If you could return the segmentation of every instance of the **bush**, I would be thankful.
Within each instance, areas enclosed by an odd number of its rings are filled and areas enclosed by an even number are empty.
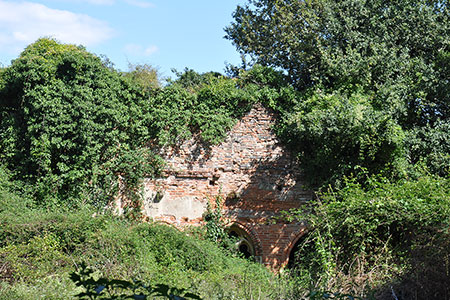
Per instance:
[[[437,177],[423,177],[417,180],[394,183],[371,177],[364,188],[359,184],[349,181],[343,190],[325,192],[311,207],[313,214],[304,214],[298,210],[294,213],[297,217],[306,218],[310,225],[309,235],[300,248],[297,269],[299,275],[322,288],[329,289],[338,289],[362,296],[371,288],[395,284],[404,288],[406,283],[415,290],[419,290],[421,286],[426,286],[427,278],[422,277],[419,283],[414,276],[427,274],[430,267],[440,271],[440,279],[428,283],[435,288],[426,297],[433,298],[431,293],[445,294],[449,279],[445,263],[450,257],[446,246],[450,241],[448,230],[450,223],[448,216],[450,212],[450,180]]]
[[[328,92],[318,89],[304,95],[303,101],[299,101],[295,108],[283,114],[277,129],[279,135],[298,155],[304,169],[310,180],[312,185],[316,187],[331,184],[338,186],[342,181],[343,177],[361,173],[359,168],[363,168],[371,174],[377,174],[383,171],[386,176],[396,176],[403,175],[406,164],[404,145],[405,133],[389,113],[375,109],[371,103],[371,96],[360,91],[344,91]]]
[[[416,127],[408,132],[406,142],[406,147],[408,151],[410,161],[412,165],[417,165],[425,169],[432,174],[436,174],[442,176],[446,176],[450,174],[450,122],[446,121],[447,122],[442,121],[434,125],[429,124],[423,127]]]

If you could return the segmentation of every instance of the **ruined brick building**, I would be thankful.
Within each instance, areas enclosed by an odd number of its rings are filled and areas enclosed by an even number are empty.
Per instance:
[[[210,147],[203,146],[194,139],[188,140],[175,149],[165,149],[162,154],[168,164],[161,178],[145,180],[145,190],[144,213],[155,220],[169,223],[181,228],[187,225],[202,224],[207,201],[213,202],[219,193],[224,198],[223,210],[231,235],[238,236],[240,240],[239,249],[247,256],[253,256],[262,263],[276,270],[287,264],[292,248],[305,232],[305,225],[298,223],[273,222],[273,218],[282,210],[300,207],[302,203],[311,199],[313,193],[303,188],[302,173],[292,154],[283,147],[271,129],[275,119],[274,114],[258,103],[235,125],[221,144]]]

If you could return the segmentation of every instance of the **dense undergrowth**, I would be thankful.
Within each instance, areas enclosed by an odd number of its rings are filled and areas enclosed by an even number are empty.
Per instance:
[[[450,223],[450,179],[426,175],[417,180],[406,180],[394,183],[382,178],[369,178],[364,186],[352,180],[348,180],[344,188],[337,190],[330,189],[310,204],[309,209],[291,210],[285,217],[309,221],[310,232],[299,246],[296,256],[297,262],[293,271],[299,282],[309,282],[314,288],[348,292],[362,297],[372,295],[379,299],[392,299],[393,290],[399,299],[448,299],[449,295]]]
[[[83,262],[95,270],[94,277],[127,280],[138,280],[151,285],[163,284],[180,289],[185,289],[198,295],[203,299],[248,299],[252,298],[270,299],[283,291],[276,288],[280,284],[268,270],[257,264],[226,253],[212,242],[201,238],[203,234],[194,231],[188,235],[166,225],[134,222],[105,213],[93,216],[93,210],[86,207],[75,210],[67,209],[54,209],[50,210],[31,206],[33,202],[12,192],[3,178],[0,193],[0,299],[74,299],[75,295],[81,292],[69,278],[69,274],[77,270]]]

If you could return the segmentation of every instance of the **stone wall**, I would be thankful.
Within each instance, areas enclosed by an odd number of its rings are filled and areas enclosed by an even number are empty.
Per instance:
[[[300,207],[302,203],[311,199],[312,193],[303,188],[303,175],[296,161],[289,152],[281,146],[271,128],[275,120],[274,114],[257,103],[232,129],[223,143],[210,147],[200,144],[195,137],[176,148],[164,149],[161,154],[166,160],[167,166],[161,179],[145,179],[145,193],[144,210],[146,215],[154,219],[166,222],[179,227],[202,224],[202,217],[208,201],[214,202],[215,197],[220,194],[224,200],[223,208],[228,223],[236,228],[236,232],[252,244],[252,254],[263,263],[275,269],[279,268],[286,264],[291,250],[298,239],[304,232],[305,226],[301,224],[288,224],[271,222],[273,217],[283,210]]]

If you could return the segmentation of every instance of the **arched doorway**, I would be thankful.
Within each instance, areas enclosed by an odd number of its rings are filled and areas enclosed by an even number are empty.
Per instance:
[[[246,258],[255,258],[256,260],[260,260],[261,254],[260,245],[251,235],[245,227],[237,223],[232,224],[227,230],[230,236],[236,239],[236,245],[239,252]]]
[[[307,235],[305,232],[301,232],[296,238],[291,245],[287,264],[286,267],[292,270],[301,258],[301,257],[298,256],[302,253],[300,252],[306,250],[303,248],[307,237]]]

